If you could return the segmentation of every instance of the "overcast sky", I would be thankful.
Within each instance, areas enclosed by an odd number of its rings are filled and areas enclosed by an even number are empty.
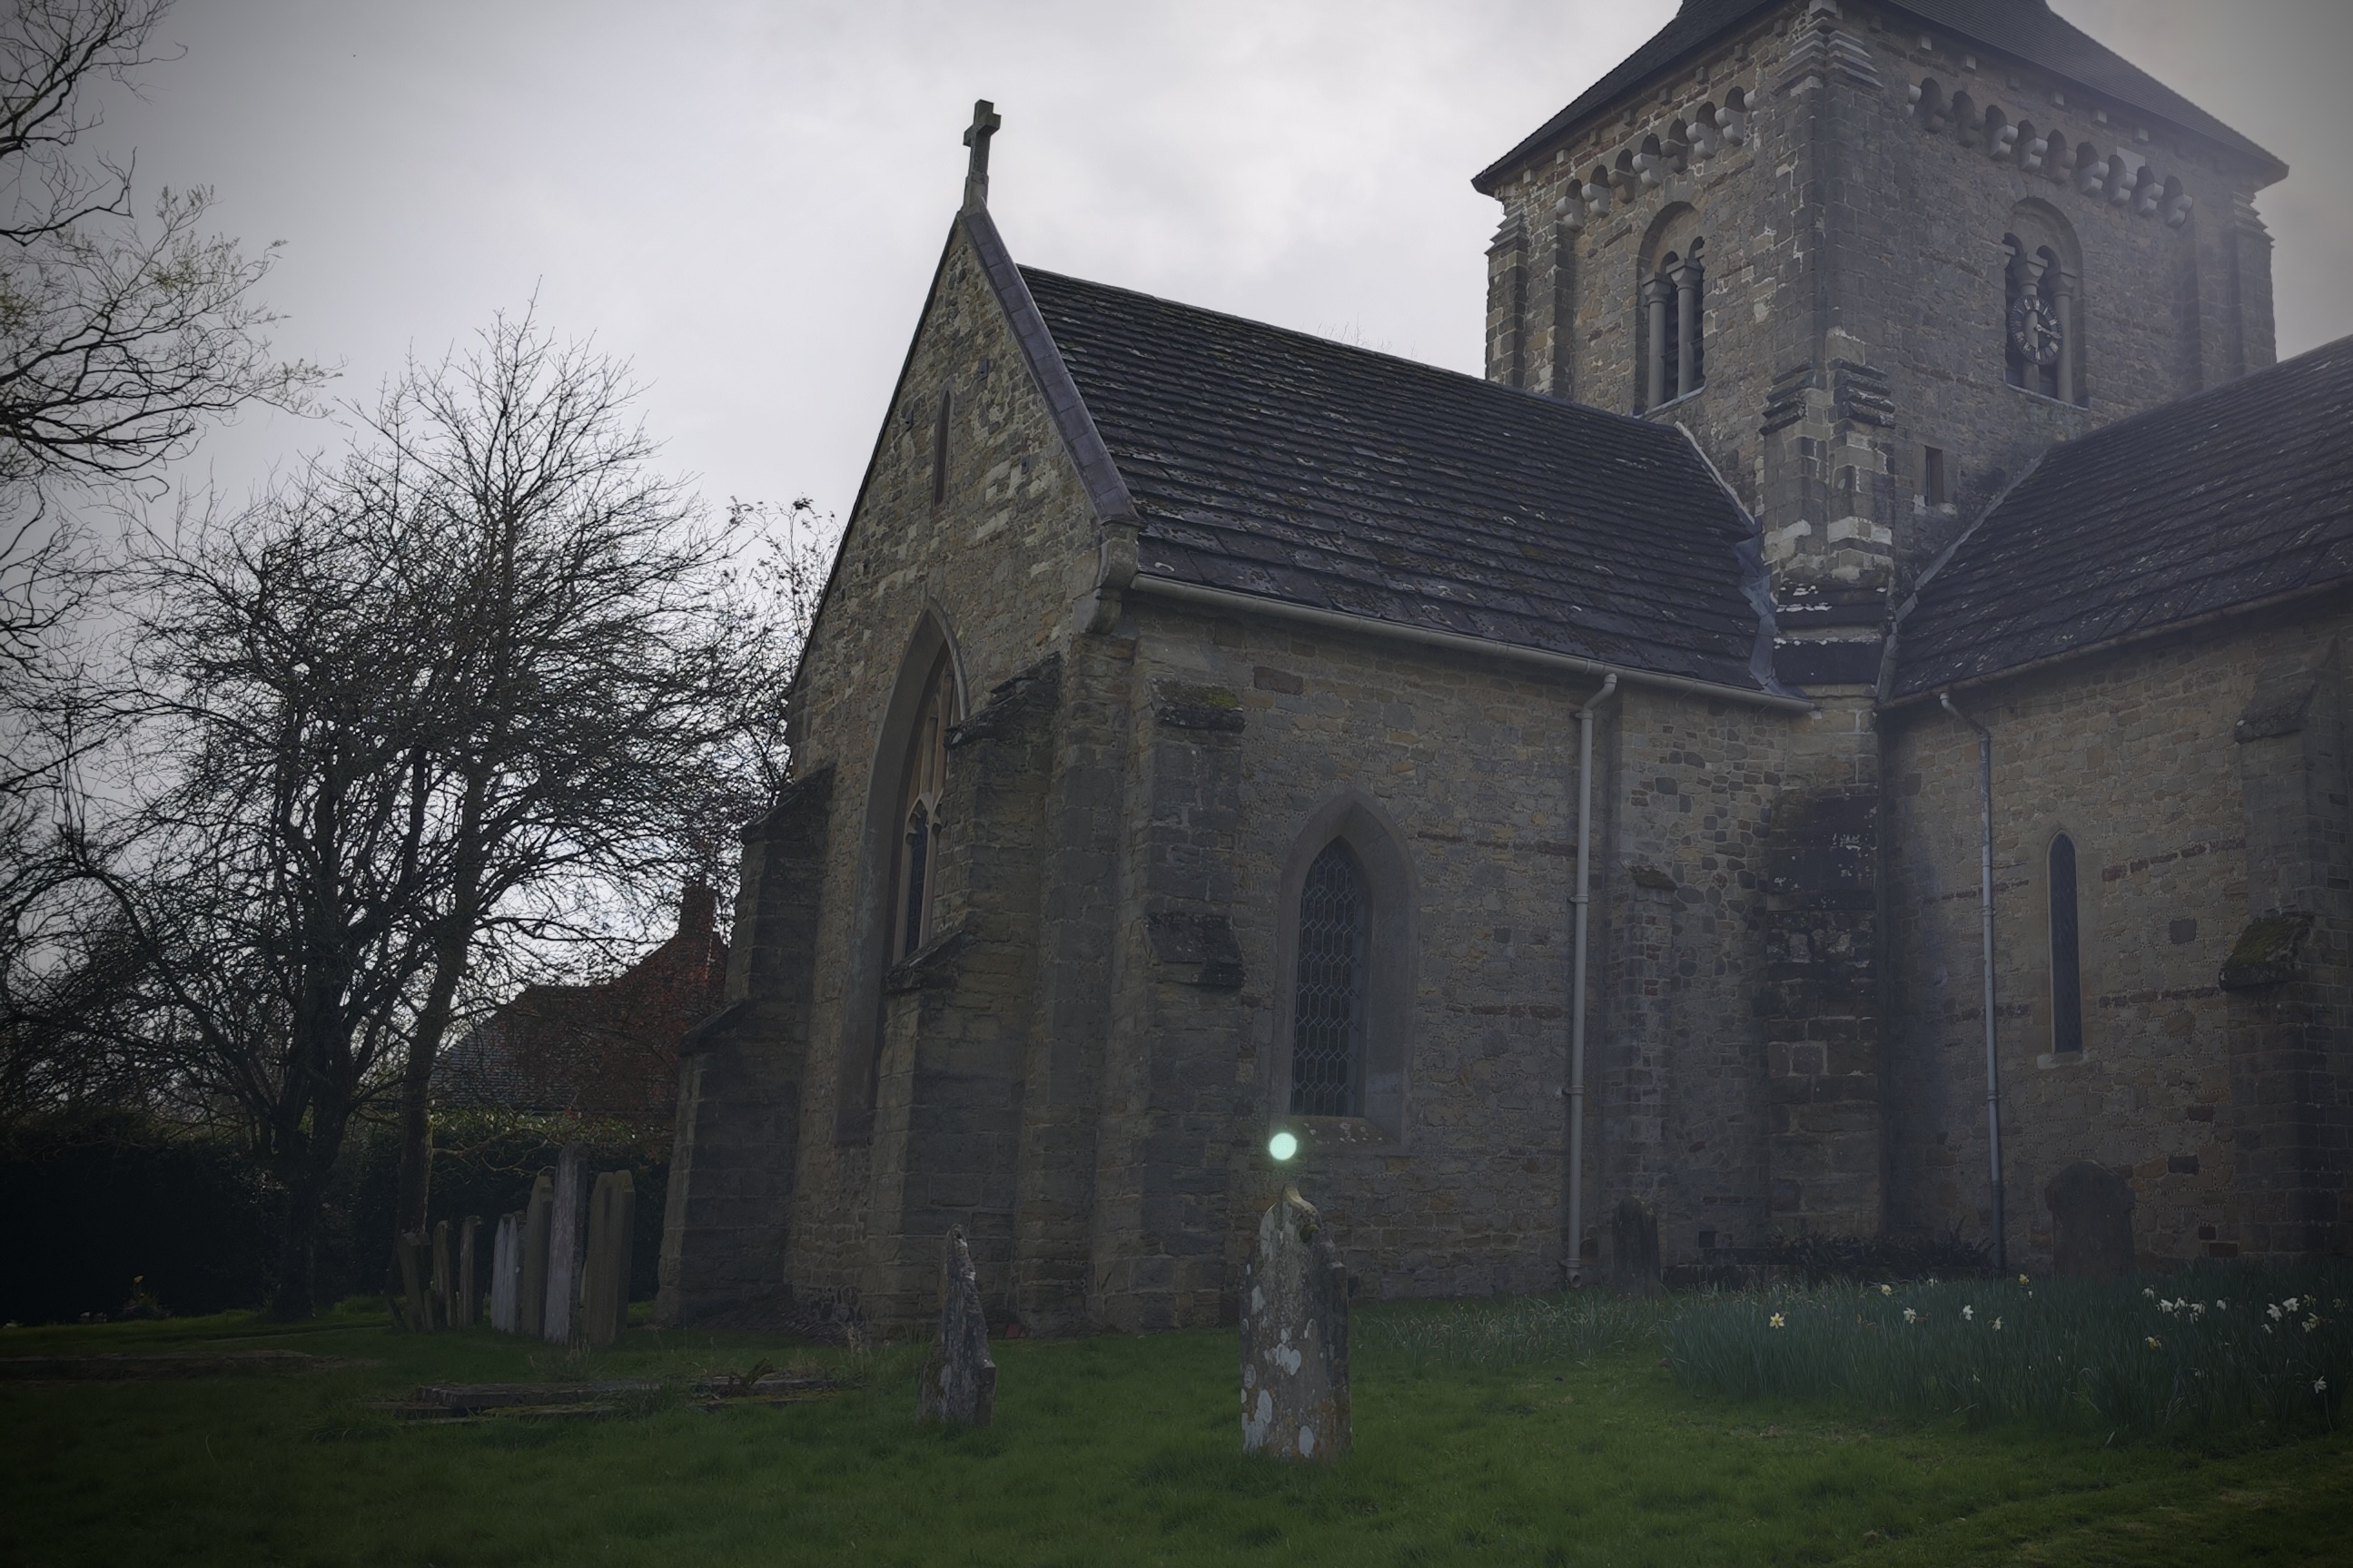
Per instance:
[[[635,362],[669,462],[707,494],[849,507],[962,186],[962,133],[975,97],[994,98],[1005,121],[994,151],[991,207],[1018,259],[1477,372],[1486,245],[1497,211],[1467,180],[1663,24],[1675,0],[1185,0],[1184,4],[992,0],[184,0],[165,26],[185,58],[153,69],[143,101],[113,104],[98,144],[139,150],[141,183],[215,186],[219,225],[253,244],[285,241],[265,295],[284,314],[280,351],[343,364],[338,394],[364,400],[410,349],[431,358],[536,289],[543,320]],[[2058,11],[2286,160],[2295,173],[2261,203],[2274,238],[2282,353],[2353,332],[2352,3],[2331,0],[2055,0]],[[323,423],[259,416],[207,441],[199,473],[240,494],[274,462],[337,440]]]

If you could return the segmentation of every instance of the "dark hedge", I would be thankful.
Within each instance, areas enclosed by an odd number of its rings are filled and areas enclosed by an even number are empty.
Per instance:
[[[0,1148],[0,1320],[29,1323],[72,1321],[86,1313],[120,1314],[138,1287],[175,1316],[262,1306],[274,1288],[280,1194],[241,1147],[228,1140],[136,1119],[22,1130]],[[524,1206],[534,1173],[552,1166],[567,1138],[585,1144],[591,1173],[629,1169],[638,1196],[632,1298],[653,1296],[667,1176],[668,1138],[662,1133],[559,1119],[459,1116],[437,1125],[431,1211],[437,1221],[479,1215],[485,1270],[499,1214]],[[331,1188],[322,1233],[319,1300],[382,1292],[395,1205],[399,1142],[393,1128],[370,1125],[349,1140]]]

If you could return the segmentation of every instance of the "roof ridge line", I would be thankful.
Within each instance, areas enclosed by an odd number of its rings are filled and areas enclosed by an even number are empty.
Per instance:
[[[1132,495],[1107,447],[1018,265],[985,207],[973,205],[959,213],[958,219],[979,257],[984,274],[1006,316],[1101,521],[1133,521],[1138,517]]]
[[[1275,334],[1362,358],[1377,360],[1503,395],[1527,399],[1544,406],[1594,416],[1665,435],[1667,428],[1650,419],[1505,383],[1384,350],[1377,350],[1247,316],[1050,268],[1018,263],[1016,270],[1145,300],[1177,310],[1229,321],[1259,331]]]

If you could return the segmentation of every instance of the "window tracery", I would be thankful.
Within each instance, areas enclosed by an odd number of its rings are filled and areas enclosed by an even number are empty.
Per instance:
[[[947,731],[954,721],[955,685],[947,654],[944,650],[931,671],[913,725],[901,787],[897,820],[901,830],[893,878],[894,898],[889,959],[895,964],[921,950],[932,934],[937,858],[944,825],[940,807],[945,783]]]

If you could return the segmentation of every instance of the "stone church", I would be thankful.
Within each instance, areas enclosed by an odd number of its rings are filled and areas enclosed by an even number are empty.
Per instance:
[[[1608,1268],[1618,1205],[1641,1204],[1669,1266],[1751,1258],[1774,1237],[1960,1234],[2034,1271],[2060,1262],[2073,1189],[2107,1190],[2141,1265],[2346,1250],[2353,1117],[2353,856],[2344,639],[2353,584],[2353,339],[2275,365],[2268,238],[2253,203],[2285,165],[2032,0],[1689,0],[1661,33],[1473,180],[1503,210],[1489,258],[1483,380],[1018,264],[987,211],[987,115],[797,679],[793,784],[745,837],[723,1008],[688,1037],[663,1242],[660,1313],[673,1324],[789,1310],[905,1325],[933,1309],[944,1231],[966,1231],[993,1315],[1041,1333],[1229,1321],[1244,1237],[1286,1180],[1324,1208],[1361,1291],[1380,1297],[1555,1289]]]

